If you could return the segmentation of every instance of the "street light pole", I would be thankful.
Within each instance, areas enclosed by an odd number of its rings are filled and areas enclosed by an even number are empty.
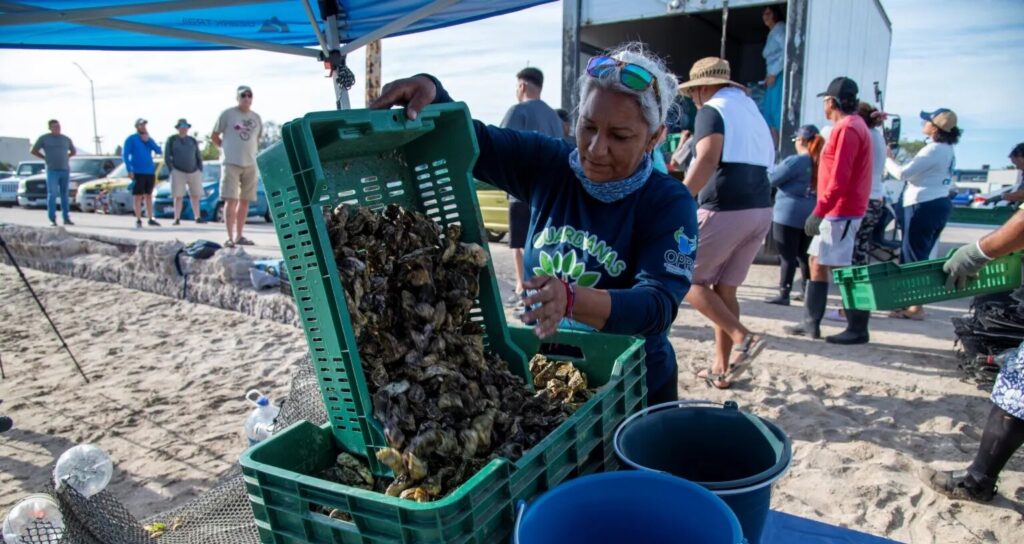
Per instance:
[[[85,71],[76,61],[72,63],[77,67],[90,83],[90,89],[92,108],[92,112],[94,133],[95,151],[97,155],[102,155],[100,140],[98,134],[96,117],[95,94],[93,81]]]

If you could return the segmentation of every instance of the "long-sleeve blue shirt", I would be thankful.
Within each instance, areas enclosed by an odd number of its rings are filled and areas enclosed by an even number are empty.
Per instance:
[[[163,154],[160,147],[151,136],[147,141],[143,141],[139,134],[135,133],[127,138],[123,146],[122,158],[129,173],[150,174],[154,174],[155,168],[152,153]]]
[[[770,175],[771,186],[778,189],[773,210],[773,222],[787,226],[802,229],[808,216],[813,212],[816,204],[816,197],[810,186],[812,165],[810,155],[790,155],[778,165]]]
[[[534,133],[499,128],[474,121],[480,152],[473,175],[531,204],[531,217],[524,257],[526,276],[555,275],[578,286],[608,290],[612,310],[601,332],[645,336],[648,390],[655,391],[670,380],[675,380],[677,366],[674,352],[667,335],[691,283],[698,233],[696,201],[679,181],[655,170],[640,189],[620,200],[606,204],[588,195],[567,162],[573,146],[563,140]],[[451,101],[437,80],[438,102]]]
[[[778,75],[782,72],[784,67],[785,47],[786,26],[785,22],[779,22],[770,30],[764,46],[762,52],[766,65],[766,74],[771,75]]]

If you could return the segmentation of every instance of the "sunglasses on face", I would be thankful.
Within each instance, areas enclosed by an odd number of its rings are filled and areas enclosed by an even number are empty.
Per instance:
[[[252,93],[243,93],[239,96],[242,98],[252,98]]]
[[[647,69],[639,65],[622,61],[605,55],[592,57],[586,68],[587,75],[597,78],[602,78],[613,70],[619,69],[619,81],[626,87],[635,91],[643,92],[652,87],[658,104],[659,118],[661,111],[661,101],[659,89],[655,76]]]

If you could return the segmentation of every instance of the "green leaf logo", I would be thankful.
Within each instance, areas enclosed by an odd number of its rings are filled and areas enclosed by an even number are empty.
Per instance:
[[[581,274],[577,281],[577,285],[581,287],[591,287],[597,283],[601,276],[601,274],[596,272],[589,271]]]
[[[575,265],[572,269],[570,273],[570,277],[575,280],[578,280],[580,276],[584,271],[584,265],[581,263]]]
[[[572,277],[572,273],[576,266],[577,262],[577,256],[575,250],[573,250],[566,254],[563,260],[563,264],[562,269],[563,274],[568,277]]]
[[[556,276],[561,274],[562,270],[563,257],[561,253],[557,252],[553,255],[552,264],[553,271]]]
[[[539,255],[540,270],[535,269],[535,273],[540,276],[555,276],[555,268],[553,264],[551,256],[546,251],[541,251]]]

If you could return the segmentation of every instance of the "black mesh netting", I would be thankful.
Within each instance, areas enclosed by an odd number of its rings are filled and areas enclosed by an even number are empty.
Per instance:
[[[952,319],[957,340],[956,354],[958,366],[966,379],[975,383],[982,389],[990,389],[1001,369],[993,357],[1022,345],[1024,341],[1024,287],[1011,293],[1007,293],[975,298],[969,315]]]
[[[110,493],[103,491],[87,499],[68,486],[63,486],[59,491],[46,490],[58,500],[64,519],[64,530],[37,524],[21,537],[21,544],[152,544],[156,542],[163,544],[260,544],[259,538],[240,468],[236,468],[206,493],[179,507],[143,520],[138,520]],[[315,373],[308,357],[296,367],[289,392],[275,423],[276,428],[283,428],[297,421],[306,420],[319,425],[325,423],[327,419]]]

